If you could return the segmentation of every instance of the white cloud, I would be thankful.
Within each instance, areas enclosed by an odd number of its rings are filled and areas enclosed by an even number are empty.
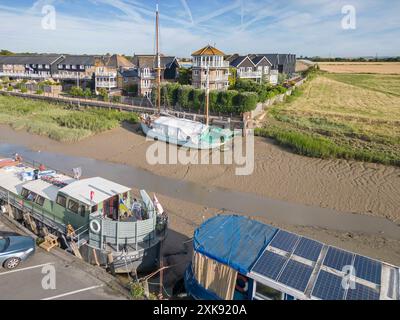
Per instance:
[[[164,53],[182,56],[189,56],[191,52],[208,43],[215,43],[226,53],[275,52],[290,52],[309,55],[373,55],[377,52],[382,55],[392,55],[400,53],[400,43],[393,40],[400,37],[398,15],[400,4],[393,2],[392,6],[380,6],[380,0],[352,0],[358,11],[358,29],[353,31],[345,31],[340,28],[341,14],[341,6],[349,1],[309,0],[268,1],[263,3],[253,0],[236,0],[224,5],[218,2],[206,14],[204,8],[197,10],[200,5],[186,0],[178,0],[165,6],[171,9],[161,11],[161,48]],[[89,0],[93,7],[94,12],[99,7],[112,9],[113,13],[101,17],[95,16],[79,17],[71,14],[74,12],[72,2],[70,13],[57,12],[57,27],[55,31],[41,29],[41,6],[48,4],[67,6],[67,2],[59,0],[38,0],[31,7],[24,10],[0,5],[0,42],[2,47],[16,51],[86,53],[154,53],[154,9],[151,5],[135,0]]]

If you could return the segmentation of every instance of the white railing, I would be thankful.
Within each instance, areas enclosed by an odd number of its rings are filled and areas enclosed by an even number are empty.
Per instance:
[[[261,78],[262,76],[262,72],[260,71],[238,71],[237,75],[241,78]]]
[[[153,73],[140,73],[139,76],[140,78],[145,79],[151,79],[156,77],[156,73],[152,72]]]
[[[117,73],[115,72],[96,72],[95,75],[97,77],[114,77],[114,79],[117,75]]]
[[[0,77],[4,76],[11,77],[25,78],[34,79],[68,79],[68,80],[73,79],[77,79],[77,78],[81,79],[90,80],[91,79],[91,75],[83,74],[75,75],[77,74],[59,74],[61,73],[55,74],[45,74],[25,73],[1,72],[0,72]]]
[[[117,82],[115,81],[100,81],[102,82],[97,81],[96,83],[96,87],[101,88],[116,88],[117,86]]]
[[[227,61],[223,61],[222,63],[218,62],[208,62],[202,61],[204,62],[197,63],[193,63],[193,67],[206,67],[208,66],[212,68],[213,67],[229,67],[229,62]]]
[[[22,73],[4,72],[0,72],[0,76],[14,77],[23,78],[42,79],[51,78],[51,75],[36,74],[30,73]]]

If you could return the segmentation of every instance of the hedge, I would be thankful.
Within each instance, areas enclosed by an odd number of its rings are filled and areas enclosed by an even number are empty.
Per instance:
[[[238,80],[235,86],[235,90],[228,90],[224,91],[210,90],[209,103],[210,111],[216,113],[237,115],[254,110],[259,102],[264,102],[276,95],[284,93],[287,89],[281,86],[272,87],[268,84],[260,84],[250,80]],[[168,83],[161,86],[161,104],[171,107],[178,106],[183,109],[197,111],[204,110],[205,100],[205,91],[200,89],[196,89],[191,86],[185,85],[181,85],[178,83]],[[152,90],[152,99],[155,104],[157,95],[157,90]]]

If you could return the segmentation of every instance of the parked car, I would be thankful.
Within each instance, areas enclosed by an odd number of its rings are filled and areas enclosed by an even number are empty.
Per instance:
[[[12,233],[0,233],[0,268],[3,267],[10,270],[15,269],[19,265],[21,261],[27,260],[30,256],[34,254],[35,250],[35,241],[33,238]]]

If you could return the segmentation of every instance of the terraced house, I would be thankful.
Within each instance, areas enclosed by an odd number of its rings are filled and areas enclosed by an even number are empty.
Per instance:
[[[51,79],[59,81],[64,85],[74,85],[91,86],[93,90],[97,91],[101,88],[105,88],[109,90],[118,89],[117,81],[118,71],[131,68],[133,64],[123,57],[118,55],[107,56],[83,55],[65,55],[43,54],[37,55],[26,55],[0,56],[0,76],[6,76],[12,79],[49,80]]]

